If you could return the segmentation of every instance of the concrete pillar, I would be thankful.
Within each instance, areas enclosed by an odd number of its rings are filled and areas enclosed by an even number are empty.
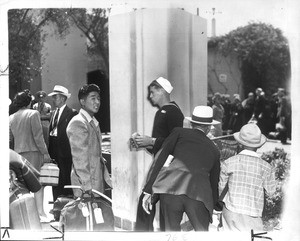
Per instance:
[[[154,117],[156,110],[147,100],[147,87],[151,81],[161,76],[167,78],[175,86],[170,98],[179,104],[185,116],[190,116],[195,105],[206,104],[207,82],[207,37],[206,20],[202,18],[179,9],[143,9],[131,13],[111,16],[109,20],[109,45],[110,67],[110,94],[111,128],[112,175],[114,188],[112,193],[114,213],[116,217],[117,226],[130,230],[134,227],[134,223],[136,216],[137,203],[152,157],[143,150],[135,152],[129,151],[128,140],[132,133],[137,131],[142,134],[151,135]]]

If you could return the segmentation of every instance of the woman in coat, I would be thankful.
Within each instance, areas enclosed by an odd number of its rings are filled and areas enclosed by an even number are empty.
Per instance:
[[[15,97],[13,101],[19,110],[13,114],[9,116],[10,138],[10,143],[13,144],[14,150],[21,155],[26,159],[32,164],[34,168],[40,171],[42,165],[44,160],[49,162],[50,158],[43,136],[42,126],[41,123],[39,111],[30,109],[32,98],[29,90],[24,90],[26,91],[19,92]],[[44,193],[44,188],[42,188],[34,194],[38,210],[40,216],[41,222],[48,222],[49,220],[46,215],[43,207]]]

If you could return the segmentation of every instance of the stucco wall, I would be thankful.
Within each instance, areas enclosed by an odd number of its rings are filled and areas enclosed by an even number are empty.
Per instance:
[[[213,48],[209,48],[208,51],[208,93],[211,94],[218,92],[222,94],[228,94],[232,97],[233,94],[240,94],[242,99],[244,94],[243,91],[243,87],[241,79],[241,73],[239,69],[239,65],[236,55],[232,54],[226,57],[223,56],[219,53]],[[220,81],[220,74],[225,74],[227,78],[225,82]]]
[[[51,24],[42,29],[48,33],[43,44],[42,53],[42,79],[41,88],[48,93],[52,92],[54,85],[61,85],[67,88],[71,94],[71,96],[67,102],[69,106],[78,110],[79,108],[79,104],[77,95],[80,87],[86,83],[87,66],[86,45],[86,39],[79,29],[71,26],[70,33],[65,36],[65,38],[60,38],[54,34],[54,28]],[[46,101],[52,105],[52,99],[48,97]]]

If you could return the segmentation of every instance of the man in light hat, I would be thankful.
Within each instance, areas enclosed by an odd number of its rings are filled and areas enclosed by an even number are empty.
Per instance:
[[[157,106],[159,108],[155,115],[152,133],[152,136],[141,135],[136,133],[132,136],[137,145],[138,148],[146,148],[151,154],[155,155],[161,147],[164,141],[175,127],[182,127],[183,123],[184,117],[179,107],[175,102],[170,100],[170,95],[173,89],[173,87],[169,81],[162,77],[160,77],[152,81],[148,87],[149,93],[149,98],[153,106]],[[144,212],[142,205],[143,193],[139,199],[137,214],[136,224],[135,231],[153,231],[153,222],[155,214],[155,207],[151,211],[151,216]],[[160,214],[160,223],[163,224],[163,218]],[[161,224],[160,227],[163,232],[164,228]]]
[[[266,190],[267,194],[271,195],[276,191],[275,176],[275,169],[267,162],[261,159],[256,152],[257,148],[261,147],[266,141],[266,137],[261,132],[258,126],[252,122],[243,126],[239,132],[234,133],[234,138],[242,145],[244,150],[234,156],[229,158],[221,163],[221,169],[219,187],[219,193],[221,194],[226,187],[228,190],[223,200],[224,204],[222,213],[223,215],[223,224],[224,230],[241,231],[249,231],[252,229],[258,231],[263,231],[262,213],[264,204],[264,190]]]
[[[213,111],[211,107],[207,106],[198,106],[194,109],[192,117],[185,117],[191,124],[192,128],[175,128],[163,144],[161,149],[155,157],[155,160],[146,184],[142,190],[146,193],[143,202],[143,207],[145,211],[149,213],[152,208],[151,199],[151,195],[156,194],[160,196],[161,207],[164,217],[166,231],[181,231],[180,225],[184,211],[186,213],[195,231],[208,231],[208,227],[211,220],[213,210],[218,200],[218,186],[220,167],[220,153],[216,146],[207,136],[212,125],[219,124],[218,121],[213,120]]]
[[[72,158],[69,141],[66,133],[66,129],[68,124],[73,117],[77,114],[76,110],[72,109],[66,105],[66,101],[71,95],[68,90],[68,89],[60,85],[55,85],[53,90],[54,91],[47,95],[53,97],[53,104],[55,108],[52,116],[50,121],[49,132],[49,153],[52,159],[56,161],[60,170],[59,177],[59,182],[58,186],[52,186],[53,199],[54,202],[57,198],[57,197],[61,195],[67,196],[73,194],[71,189],[65,189],[64,186],[67,185],[71,185],[70,177],[72,162]]]

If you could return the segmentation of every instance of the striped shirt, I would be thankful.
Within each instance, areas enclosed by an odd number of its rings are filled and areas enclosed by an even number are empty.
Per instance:
[[[244,150],[238,154],[230,158],[229,158],[221,163],[221,169],[219,185],[219,194],[221,194],[228,181],[228,191],[223,200],[226,206],[230,211],[255,217],[261,217],[264,203],[264,188],[269,195],[271,195],[276,191],[275,174],[275,169],[268,163],[260,158],[256,152],[248,150]]]

